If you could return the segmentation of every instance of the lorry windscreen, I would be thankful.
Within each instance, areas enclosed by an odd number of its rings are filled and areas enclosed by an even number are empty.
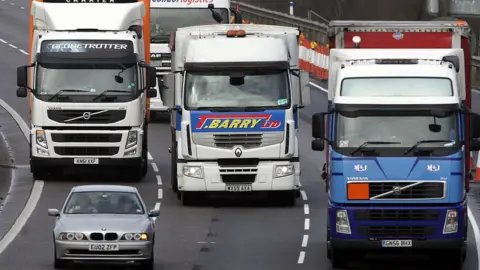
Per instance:
[[[219,71],[197,72],[188,72],[185,81],[185,108],[189,110],[207,110],[210,108],[229,108],[233,111],[240,108],[285,109],[290,107],[290,96],[288,74],[287,70],[242,70],[240,71]]]
[[[219,24],[213,19],[211,10],[204,8],[151,8],[151,43],[168,43],[169,39],[170,33],[176,31],[177,28],[187,27],[199,25]],[[220,14],[223,19],[223,23],[229,23],[228,9],[224,8],[214,8],[213,10]]]
[[[460,146],[460,141],[458,131],[458,114],[455,112],[447,112],[440,116],[438,115],[434,116],[430,113],[426,111],[396,110],[388,111],[383,110],[375,112],[371,111],[365,113],[358,111],[354,113],[338,111],[335,115],[335,137],[334,148],[339,152],[349,156],[353,149],[357,148],[366,142],[372,141],[393,142],[392,144],[379,145],[373,144],[367,146],[363,149],[375,152],[375,156],[405,156],[419,155],[418,151],[427,151],[429,156],[444,156],[458,151]],[[409,151],[405,154],[406,150],[412,147],[420,141],[430,141],[435,140],[436,142],[423,143],[415,147],[415,151]],[[356,154],[362,154],[361,151],[356,151]]]
[[[341,96],[358,97],[404,97],[427,96],[432,97],[449,96],[453,96],[453,88],[451,80],[449,78],[435,77],[357,77],[355,78],[346,78],[342,80],[341,91]]]
[[[79,99],[92,102],[92,98],[97,96],[106,90],[121,90],[127,92],[117,92],[107,95],[112,96],[118,96],[123,101],[131,100],[138,94],[137,64],[77,64],[71,63],[67,64],[51,63],[38,63],[37,66],[35,88],[33,92],[37,98],[48,100],[48,99],[62,90],[69,89],[80,90],[75,92],[71,91],[62,93],[62,96],[68,96],[72,102],[79,101]]]

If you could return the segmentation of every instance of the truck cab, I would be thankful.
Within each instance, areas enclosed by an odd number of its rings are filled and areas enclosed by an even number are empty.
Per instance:
[[[146,63],[142,24],[145,8],[142,2],[118,4],[39,2],[33,0],[31,14],[33,18],[31,48],[31,64],[19,67],[17,71],[17,97],[29,97],[29,104],[31,127],[30,141],[31,155],[31,170],[36,179],[46,179],[50,174],[61,172],[65,169],[79,169],[105,167],[113,168],[121,166],[127,175],[138,181],[146,174],[148,166],[147,131],[146,119],[147,97],[156,94],[149,88],[155,85],[155,69]],[[106,19],[104,14],[115,14]]]

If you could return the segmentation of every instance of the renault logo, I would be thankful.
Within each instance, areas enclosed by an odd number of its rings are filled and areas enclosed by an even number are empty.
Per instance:
[[[240,157],[242,154],[242,150],[240,148],[236,148],[234,151],[234,154],[238,157]]]
[[[91,115],[91,113],[89,112],[84,112],[82,116],[82,118],[86,120],[90,119]]]

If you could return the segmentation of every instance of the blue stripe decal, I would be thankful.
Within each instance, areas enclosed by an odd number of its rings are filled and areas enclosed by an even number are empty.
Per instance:
[[[174,112],[176,115],[176,119],[174,128],[176,129],[174,130],[181,131],[181,127],[182,117],[181,113],[182,107],[178,105],[176,107],[177,110]]]
[[[343,160],[375,160],[378,158],[374,157],[342,157],[344,158],[333,157],[332,160],[342,161]],[[460,161],[464,158],[450,158],[446,157],[444,158],[432,157],[429,157],[425,158],[416,158],[419,160],[443,160]],[[396,157],[380,157],[383,158],[398,158]]]

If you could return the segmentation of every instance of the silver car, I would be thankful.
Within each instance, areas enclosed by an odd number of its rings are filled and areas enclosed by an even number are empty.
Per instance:
[[[84,185],[73,187],[61,210],[53,209],[48,209],[48,215],[57,217],[53,233],[54,249],[54,263],[55,269],[63,269],[68,268],[70,263],[76,262],[87,263],[132,263],[139,264],[142,269],[154,269],[154,247],[155,237],[154,218],[159,217],[159,210],[154,209],[147,212],[145,204],[136,188],[127,186],[111,185]]]

